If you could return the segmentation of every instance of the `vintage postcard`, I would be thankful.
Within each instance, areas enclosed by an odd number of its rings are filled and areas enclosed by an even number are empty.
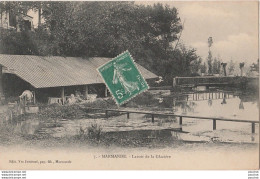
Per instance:
[[[145,91],[149,88],[145,80],[140,72],[137,68],[129,52],[127,51],[126,51],[107,63],[103,65],[97,69],[100,74],[104,80],[104,81],[110,92],[113,96],[117,104],[120,105],[130,100],[137,95]]]
[[[0,1],[0,8],[0,125],[0,170],[218,170],[259,170],[259,1],[253,1],[109,1]]]

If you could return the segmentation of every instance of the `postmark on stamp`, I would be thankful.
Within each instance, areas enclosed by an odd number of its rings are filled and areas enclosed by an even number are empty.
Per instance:
[[[148,85],[135,64],[129,52],[127,51],[126,51],[105,64],[101,66],[97,69],[101,75],[105,82],[110,92],[113,96],[117,104],[120,105],[126,102],[137,95],[149,89]]]

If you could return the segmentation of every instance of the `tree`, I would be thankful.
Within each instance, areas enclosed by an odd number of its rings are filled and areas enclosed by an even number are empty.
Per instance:
[[[162,64],[159,63],[161,63],[160,61],[156,61],[156,65],[158,69],[158,75],[163,76],[166,82],[171,82],[173,77],[176,76],[187,76],[196,75],[193,73],[197,73],[198,69],[198,67],[197,67],[201,62],[201,61],[200,57],[196,54],[196,50],[195,49],[186,47],[184,44],[180,44],[178,49],[177,49],[171,53],[171,58],[170,58]]]
[[[229,75],[233,75],[233,74],[235,70],[235,65],[233,61],[234,60],[230,60],[230,62],[228,64],[229,68],[228,66],[228,73]]]
[[[213,43],[213,39],[214,38],[210,37],[208,39],[208,46],[209,48],[207,61],[208,63],[208,74],[212,74],[213,73],[212,68],[212,51],[211,53],[210,47],[211,47]]]
[[[201,73],[206,73],[207,67],[206,68],[206,63],[204,61],[203,65],[200,65]]]
[[[213,73],[212,68],[212,56],[211,51],[209,51],[207,60],[208,64],[208,74],[212,74]]]
[[[191,74],[195,75],[199,75],[199,70],[201,73],[201,66],[202,60],[199,56],[197,59],[192,61],[191,64]]]
[[[219,74],[220,72],[221,65],[219,64],[221,64],[220,60],[219,60],[216,58],[214,58],[212,66],[212,70],[213,74]]]
[[[0,53],[19,54],[50,55],[65,56],[90,57],[96,56],[105,57],[114,57],[126,50],[129,50],[136,62],[171,82],[174,76],[187,76],[198,71],[201,60],[196,54],[196,50],[192,48],[188,48],[184,45],[180,45],[177,49],[173,49],[173,44],[177,39],[178,35],[182,29],[181,21],[176,8],[160,4],[159,3],[152,6],[137,5],[133,2],[75,2],[71,1],[65,2],[53,1],[44,1],[40,2],[15,2],[11,3],[18,11],[32,9],[39,12],[39,16],[44,17],[44,21],[35,32],[26,32],[27,34],[15,32],[12,34],[1,34],[0,41],[6,48]],[[22,37],[27,39],[21,42]],[[11,38],[12,44],[8,43]]]

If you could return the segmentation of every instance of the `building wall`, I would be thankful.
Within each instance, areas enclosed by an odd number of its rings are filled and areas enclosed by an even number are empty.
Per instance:
[[[18,15],[23,19],[23,21],[19,23],[18,22],[18,16],[10,11],[4,11],[0,13],[0,27],[6,29],[14,29],[18,31],[21,31],[22,24],[20,23],[25,23],[30,26],[29,30],[33,30],[34,25],[33,24],[33,18],[29,16],[21,14]]]
[[[23,91],[28,90],[33,91],[35,92],[36,102],[41,103],[47,103],[49,97],[60,98],[61,98],[61,95],[62,87],[41,88],[37,89],[35,88],[30,84],[14,74],[8,73],[3,73],[3,79],[2,83],[4,95],[6,100],[6,102],[13,102],[19,100],[19,96],[21,95]],[[105,84],[89,84],[87,90],[88,90],[87,94],[97,94],[97,97],[105,97],[105,92],[106,88]],[[84,96],[86,88],[84,87],[87,85],[79,85],[75,86],[68,86],[64,87],[64,94],[65,96],[69,96],[72,94],[76,95],[76,93],[80,94]]]
[[[0,16],[1,16],[0,20],[1,18],[0,27],[1,27],[5,29],[16,29],[16,26],[11,26],[10,23],[10,15],[9,11],[3,11],[5,12],[1,12]]]
[[[18,98],[22,93],[22,92],[26,90],[30,90],[33,91],[34,89],[30,84],[13,74],[5,73],[3,75],[3,79],[2,83],[3,87],[4,95],[7,102],[14,102],[14,100],[18,100],[20,98]]]

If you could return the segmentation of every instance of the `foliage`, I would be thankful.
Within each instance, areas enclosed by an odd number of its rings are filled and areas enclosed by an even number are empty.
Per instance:
[[[1,48],[0,49],[0,53],[14,54],[18,54],[22,55],[27,54],[32,54],[36,51],[34,43],[32,39],[32,33],[28,31],[23,31],[19,33],[18,33],[15,31],[11,31],[2,29],[0,33],[1,33],[0,44]]]
[[[212,70],[213,74],[219,74],[220,73],[221,63],[219,59],[215,58],[214,59],[212,66]]]
[[[4,46],[0,53],[17,54],[49,55],[91,57],[95,56],[108,57],[114,57],[126,50],[129,50],[136,62],[158,75],[163,77],[165,83],[171,84],[173,76],[188,76],[197,71],[198,66],[201,62],[194,49],[185,47],[182,43],[177,49],[173,49],[173,43],[178,39],[178,35],[182,29],[181,21],[176,8],[167,6],[158,3],[151,6],[138,5],[133,2],[75,2],[71,1],[65,2],[56,2],[45,1],[43,2],[5,2],[0,4],[1,10],[12,9],[19,12],[26,12],[30,9],[36,10],[40,10],[39,16],[44,18],[44,22],[33,32],[12,32],[2,33],[0,39],[1,46]]]
[[[157,106],[158,102],[158,101],[152,94],[148,92],[145,92],[141,94],[134,98],[129,102],[128,101],[127,106],[133,107],[148,106]]]
[[[88,138],[93,140],[100,141],[100,139],[102,135],[102,127],[96,123],[92,123],[91,126],[90,125],[87,129],[87,136]]]
[[[156,66],[156,70],[158,75],[163,77],[165,83],[167,84],[171,84],[173,76],[189,76],[193,73],[199,72],[197,71],[198,66],[201,62],[200,57],[196,54],[196,50],[193,48],[189,48],[184,45],[185,44],[180,44],[178,48],[173,51],[169,52],[169,57],[167,60],[163,61],[159,61],[157,60],[153,62],[154,66]]]
[[[206,68],[206,63],[204,62],[202,66],[202,64],[200,65],[201,73],[206,73],[207,67]]]
[[[39,115],[40,118],[46,119],[51,118],[56,120],[57,119],[76,119],[80,118],[85,117],[86,114],[83,109],[79,106],[78,105],[62,106],[55,104],[51,105],[50,105],[43,107],[41,107],[41,109],[38,115]]]
[[[84,105],[85,107],[98,108],[106,109],[109,108],[116,108],[117,106],[115,102],[112,98],[104,99],[98,98],[97,100],[90,103],[85,103]]]
[[[212,54],[210,50],[208,53],[207,64],[208,62],[208,74],[212,74],[213,73],[212,66]]]
[[[234,64],[233,60],[229,60],[231,61],[228,63],[229,68],[228,66],[228,75],[232,75],[234,73],[235,69],[235,62]]]

